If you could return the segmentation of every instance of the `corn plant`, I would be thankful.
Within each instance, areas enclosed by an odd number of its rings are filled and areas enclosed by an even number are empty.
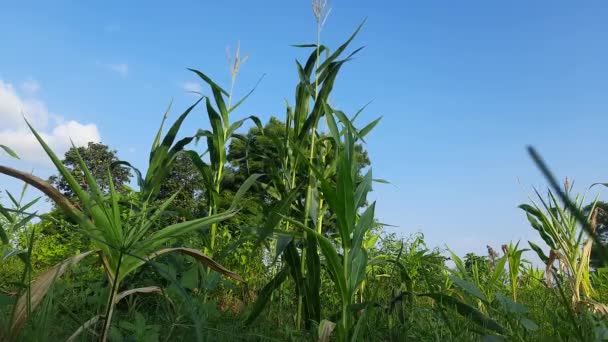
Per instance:
[[[461,278],[455,273],[450,276],[451,284],[444,292],[436,293],[418,294],[434,299],[440,310],[451,309],[492,334],[484,337],[502,340],[506,337],[510,340],[526,341],[527,334],[538,329],[538,325],[528,317],[529,309],[499,292],[499,282],[501,271],[494,269],[489,282],[484,289],[471,281]],[[497,264],[503,268],[508,257],[504,256],[498,260]],[[459,259],[454,263],[459,267]],[[503,320],[507,325],[502,324]]]
[[[531,204],[523,204],[519,206],[526,214],[527,218],[533,229],[535,229],[550,249],[548,257],[537,244],[529,242],[530,246],[546,265],[546,281],[549,286],[553,284],[554,272],[560,272],[568,281],[568,286],[572,294],[571,302],[574,307],[583,299],[594,297],[594,292],[590,280],[589,259],[593,242],[591,238],[585,240],[585,233],[575,214],[558,200],[554,194],[549,188],[546,199],[535,189],[539,204],[530,198]],[[572,202],[579,212],[582,212],[585,196],[576,195]],[[563,191],[568,198],[572,188],[567,179]],[[591,222],[595,208],[591,208],[585,222]],[[554,269],[554,262],[559,262],[559,269]]]
[[[15,338],[25,323],[29,315],[29,307],[34,308],[38,306],[56,278],[61,276],[71,266],[90,255],[98,255],[105,270],[111,290],[104,315],[94,317],[82,326],[88,326],[99,320],[103,321],[101,340],[107,339],[116,302],[129,295],[141,292],[154,292],[159,288],[153,287],[128,290],[119,294],[120,285],[125,278],[147,262],[161,255],[174,252],[190,256],[213,270],[239,281],[244,281],[240,276],[228,270],[198,250],[184,247],[165,247],[166,243],[173,239],[188,233],[225,220],[235,215],[237,211],[236,203],[257,177],[250,177],[237,192],[233,206],[227,211],[153,230],[157,221],[170,205],[176,194],[155,208],[152,202],[162,180],[163,171],[159,168],[161,164],[169,170],[171,162],[186,144],[194,138],[185,138],[173,144],[176,135],[183,120],[193,107],[190,107],[175,123],[161,142],[162,125],[153,144],[150,159],[151,163],[145,181],[141,176],[140,172],[136,170],[140,191],[138,198],[123,207],[121,195],[116,192],[110,176],[109,194],[102,193],[81,157],[78,155],[80,165],[85,175],[89,192],[84,191],[46,143],[31,125],[27,123],[32,132],[59,172],[64,177],[79,200],[82,208],[78,208],[53,187],[39,178],[9,167],[0,166],[0,172],[23,181],[39,189],[76,222],[82,232],[91,238],[96,249],[84,252],[69,258],[39,275],[35,282],[31,284],[31,299],[21,296],[15,305],[15,312],[11,324],[11,338]],[[122,217],[126,210],[126,218]]]
[[[496,260],[494,267],[490,270],[488,276],[482,279],[478,265],[475,261],[471,266],[470,271],[466,268],[465,262],[450,250],[451,257],[456,267],[452,272],[449,278],[452,282],[462,287],[472,288],[473,287],[477,289],[482,293],[483,297],[487,299],[487,302],[492,302],[495,296],[503,286],[504,282],[505,268],[507,260],[506,256],[503,256]],[[477,301],[477,307],[485,313],[488,309],[485,300]]]
[[[529,263],[528,261],[522,258],[522,253],[529,250],[527,249],[518,249],[519,245],[519,241],[517,244],[509,243],[509,245],[503,245],[503,250],[504,254],[508,261],[509,280],[513,301],[517,302],[517,292],[519,284],[519,277],[520,269],[522,266],[522,262]]]
[[[374,219],[375,202],[371,204],[359,215],[357,210],[365,204],[368,192],[371,191],[372,179],[371,169],[358,183],[357,176],[357,152],[355,148],[355,141],[363,135],[355,129],[347,118],[341,117],[343,121],[343,129],[339,131],[334,118],[334,111],[328,109],[326,116],[335,148],[336,171],[335,180],[325,178],[323,169],[312,168],[320,183],[320,187],[331,211],[335,213],[339,238],[333,241],[323,234],[314,229],[307,227],[304,223],[290,220],[307,233],[305,237],[307,244],[317,243],[322,253],[325,257],[325,262],[329,271],[342,304],[340,318],[338,325],[338,332],[340,340],[357,339],[363,319],[355,325],[353,319],[352,307],[356,302],[355,295],[365,278],[368,261],[367,253],[364,243],[365,236],[375,224]],[[310,240],[311,235],[314,240]]]
[[[231,67],[231,82],[230,93],[223,89],[205,74],[197,70],[189,69],[203,80],[211,89],[215,106],[211,102],[210,97],[204,97],[211,130],[200,129],[196,135],[196,139],[205,138],[207,143],[207,151],[202,154],[192,151],[186,151],[201,174],[206,188],[210,216],[218,213],[219,207],[219,194],[221,190],[221,183],[224,176],[224,168],[227,162],[226,148],[232,138],[244,138],[235,132],[243,125],[246,120],[251,120],[262,130],[261,121],[255,116],[251,116],[232,122],[230,120],[230,114],[235,110],[253,93],[253,89],[235,104],[231,104],[233,88],[239,70],[244,60],[239,55],[240,49],[237,49],[235,60]],[[214,253],[217,230],[217,223],[211,225],[208,253]],[[209,163],[204,162],[202,156],[209,152]]]
[[[527,288],[535,288],[542,285],[544,280],[544,276],[545,274],[544,270],[536,267],[531,264],[522,264],[521,274],[520,281],[520,286]]]
[[[304,65],[296,60],[296,64],[299,80],[295,94],[295,106],[286,105],[286,135],[283,141],[278,142],[282,156],[277,162],[281,165],[276,174],[270,176],[272,180],[266,190],[279,202],[271,211],[271,215],[267,223],[260,231],[260,241],[273,236],[277,238],[275,250],[276,256],[282,255],[283,267],[268,284],[262,292],[269,295],[259,297],[251,316],[246,320],[251,323],[261,311],[270,297],[270,293],[279,287],[289,274],[293,279],[297,295],[296,328],[300,330],[302,321],[306,327],[311,327],[311,323],[320,321],[321,304],[319,300],[321,281],[319,265],[319,254],[314,237],[309,237],[308,229],[321,232],[324,212],[328,209],[324,192],[320,187],[321,178],[333,178],[335,173],[336,160],[327,164],[325,158],[331,149],[326,138],[321,138],[316,129],[320,121],[326,115],[338,115],[345,119],[344,113],[332,109],[328,104],[335,81],[341,68],[360,48],[353,52],[345,58],[339,59],[361,29],[361,24],[348,40],[331,53],[326,46],[319,44],[296,45],[298,48],[314,48]],[[298,171],[304,169],[305,184],[296,184]],[[375,121],[358,132],[363,136],[373,128],[378,121]],[[304,225],[294,227],[292,221],[286,218],[295,219]],[[290,234],[276,234],[277,230],[283,223],[283,231]],[[304,203],[296,202],[303,190]],[[294,235],[303,235],[301,239],[294,239]],[[321,54],[326,54],[325,58],[321,60]]]

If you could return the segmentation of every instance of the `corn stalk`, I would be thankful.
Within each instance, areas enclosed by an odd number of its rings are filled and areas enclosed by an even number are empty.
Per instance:
[[[219,195],[224,174],[224,168],[227,162],[226,146],[232,138],[244,138],[235,132],[243,125],[246,120],[252,120],[262,130],[261,122],[255,115],[230,123],[230,114],[235,110],[251,95],[255,88],[246,95],[233,106],[231,105],[232,91],[242,61],[237,50],[235,63],[231,68],[232,73],[230,93],[224,90],[206,75],[197,70],[189,69],[202,79],[211,89],[215,106],[212,103],[210,97],[204,97],[208,117],[211,129],[207,130],[201,129],[197,132],[195,139],[206,138],[207,144],[207,151],[201,155],[193,151],[187,152],[202,176],[207,192],[207,197],[209,208],[209,216],[216,215],[219,210]],[[217,230],[217,223],[211,225],[208,254],[213,255],[215,249]],[[209,163],[205,162],[201,157],[208,151],[209,155]]]
[[[571,303],[574,308],[582,299],[593,298],[595,293],[591,285],[589,263],[592,242],[592,235],[585,241],[585,233],[580,224],[577,217],[572,211],[559,201],[552,191],[548,190],[546,199],[535,189],[539,205],[531,198],[531,204],[523,204],[518,207],[526,212],[527,218],[533,229],[537,231],[543,240],[551,249],[548,257],[540,247],[529,241],[531,247],[546,264],[547,284],[551,285],[553,273],[561,273],[568,281],[569,287],[572,293]],[[577,211],[582,212],[585,197],[577,195],[572,202]],[[596,199],[586,219],[587,224],[592,223],[592,219],[595,212],[595,205]],[[563,192],[566,196],[570,196],[571,186],[566,178]],[[553,265],[558,260],[560,267],[556,270]]]

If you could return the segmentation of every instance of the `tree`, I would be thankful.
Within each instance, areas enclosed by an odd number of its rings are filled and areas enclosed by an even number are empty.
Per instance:
[[[205,199],[204,195],[205,187],[200,172],[198,172],[191,159],[186,154],[179,154],[174,161],[166,178],[160,187],[158,198],[161,202],[166,200],[177,193],[170,207],[177,215],[173,215],[172,221],[180,217],[183,219],[191,219],[206,216],[205,207]]]
[[[231,141],[228,152],[228,158],[233,174],[230,181],[234,184],[240,184],[251,174],[260,174],[265,175],[258,179],[261,184],[268,185],[272,182],[272,178],[283,172],[281,161],[283,142],[286,137],[286,125],[280,120],[272,116],[263,128],[263,132],[257,127],[251,128],[247,134]],[[361,178],[362,170],[371,164],[367,153],[361,144],[355,144],[358,159],[357,178]],[[262,186],[258,186],[251,189],[265,204],[272,204],[276,199]],[[296,171],[295,184],[307,184],[308,167],[305,162],[299,164],[300,169]],[[295,203],[303,206],[305,193],[303,192],[296,198]],[[328,153],[325,163],[329,166],[332,162],[333,153]],[[331,216],[331,212],[327,212],[325,216]],[[303,153],[308,155],[308,148]]]
[[[486,281],[485,280],[490,273],[491,268],[491,264],[489,259],[485,256],[480,256],[473,253],[467,253],[464,259],[465,263],[465,267],[470,276],[475,276],[475,273],[479,273],[480,280]]]
[[[257,127],[251,128],[246,135],[238,139],[233,139],[229,146],[228,159],[235,172],[235,182],[240,183],[251,174],[259,173],[267,175],[259,180],[262,182],[268,182],[270,177],[280,169],[281,165],[279,161],[281,153],[280,154],[281,143],[286,137],[286,127],[285,123],[275,117],[271,117],[263,128],[263,132]],[[370,165],[370,161],[367,153],[361,144],[356,144],[355,148],[357,152],[358,162],[358,174],[360,175],[362,169]],[[308,166],[301,162],[301,169],[297,173],[296,185],[306,181],[305,177]],[[326,163],[330,164],[332,160],[327,160]]]
[[[124,186],[130,181],[131,175],[130,169],[123,166],[119,166],[115,167],[110,170],[112,163],[117,162],[116,150],[112,150],[106,145],[101,143],[89,142],[86,147],[72,147],[65,153],[64,158],[61,162],[70,172],[79,184],[84,190],[88,190],[85,174],[79,164],[78,154],[80,155],[92,176],[104,193],[109,191],[108,169],[111,171],[113,181],[117,191],[122,193],[126,190]],[[63,176],[59,175],[54,175],[49,178],[49,182],[53,185],[65,196],[71,199],[76,198],[74,193]]]
[[[255,186],[250,189],[252,197],[257,197],[266,208],[271,208],[277,199],[267,191],[266,185],[275,185],[279,182],[272,182],[273,177],[277,177],[280,172],[285,172],[281,163],[283,142],[286,137],[286,125],[276,117],[271,117],[263,128],[263,132],[257,127],[251,128],[246,135],[231,140],[229,147],[227,158],[230,163],[230,170],[231,174],[224,183],[222,188],[235,190],[237,184],[241,184],[250,174],[260,174],[265,175],[258,179],[261,186]],[[360,181],[363,169],[371,164],[368,155],[361,144],[357,143],[355,147],[357,154],[357,173],[356,178]],[[295,184],[307,184],[308,166],[302,161],[296,173]],[[335,231],[335,223],[332,210],[325,210],[323,221],[323,229],[329,231]],[[294,203],[300,211],[304,213],[304,204],[306,193],[302,190],[295,199]],[[324,164],[328,165],[332,164],[333,153],[328,153]],[[308,149],[302,153],[308,155]]]

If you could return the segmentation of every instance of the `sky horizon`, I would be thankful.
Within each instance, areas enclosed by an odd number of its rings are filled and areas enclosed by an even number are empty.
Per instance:
[[[608,3],[594,0],[582,4],[562,1],[492,3],[483,1],[441,2],[381,2],[332,0],[328,3],[332,10],[321,35],[322,43],[334,48],[345,40],[366,17],[366,24],[349,49],[366,46],[339,74],[331,104],[350,114],[372,100],[358,123],[384,117],[366,141],[375,177],[389,180],[391,185],[376,185],[371,198],[377,200],[376,213],[381,222],[397,226],[387,230],[405,235],[421,231],[430,246],[449,247],[461,256],[468,252],[486,255],[486,244],[497,250],[508,241],[540,241],[517,205],[526,202],[534,187],[546,189],[546,182],[526,152],[527,145],[536,147],[560,180],[567,176],[575,181],[577,191],[586,191],[592,183],[608,181],[608,160],[602,153],[606,148],[605,129],[608,125],[608,20]],[[262,6],[259,2],[203,3],[197,0],[174,3],[147,2],[131,8],[116,0],[93,5],[70,1],[44,2],[11,2],[0,5],[0,36],[3,47],[0,57],[0,142],[17,150],[24,160],[15,162],[0,153],[0,162],[47,177],[53,171],[25,127],[20,113],[24,113],[59,153],[67,151],[70,137],[78,144],[99,140],[117,150],[119,157],[144,168],[150,145],[167,105],[173,100],[170,122],[196,100],[188,91],[207,89],[187,68],[199,69],[227,88],[230,77],[225,50],[228,46],[233,53],[238,41],[248,59],[239,74],[235,90],[237,98],[248,92],[264,74],[264,79],[246,103],[233,115],[235,119],[257,114],[265,123],[271,116],[283,117],[285,99],[293,104],[294,90],[298,77],[294,60],[306,58],[306,51],[289,46],[316,41],[315,23],[309,1],[271,1]],[[207,125],[203,107],[198,107],[180,132],[186,136]],[[16,191],[20,185],[1,175],[1,187]],[[589,199],[602,189],[592,188]]]

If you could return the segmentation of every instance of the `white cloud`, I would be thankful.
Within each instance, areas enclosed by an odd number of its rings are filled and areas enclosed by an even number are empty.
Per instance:
[[[31,79],[28,79],[21,84],[21,87],[22,91],[31,96],[38,92],[41,88],[39,83],[35,80]]]
[[[125,76],[128,74],[129,68],[128,64],[126,63],[118,63],[116,64],[108,64],[106,65],[108,69],[117,73],[124,77]]]
[[[185,92],[194,93],[200,93],[202,92],[202,88],[200,84],[195,82],[186,82],[182,84],[182,88]]]
[[[46,126],[51,115],[43,102],[32,98],[23,99],[18,95],[17,91],[13,85],[0,80],[0,130],[8,128],[25,128],[23,117],[25,113],[29,119],[37,124],[37,125]]]
[[[24,122],[23,115],[32,124],[47,143],[59,156],[63,155],[71,145],[70,139],[77,146],[85,145],[90,141],[100,142],[100,134],[95,124],[83,124],[73,120],[66,120],[49,112],[45,104],[40,100],[32,98],[25,99],[18,93],[13,85],[0,80],[0,144],[7,145],[16,151],[23,160],[38,164],[47,165],[50,161]],[[1,153],[0,158],[5,158]]]

